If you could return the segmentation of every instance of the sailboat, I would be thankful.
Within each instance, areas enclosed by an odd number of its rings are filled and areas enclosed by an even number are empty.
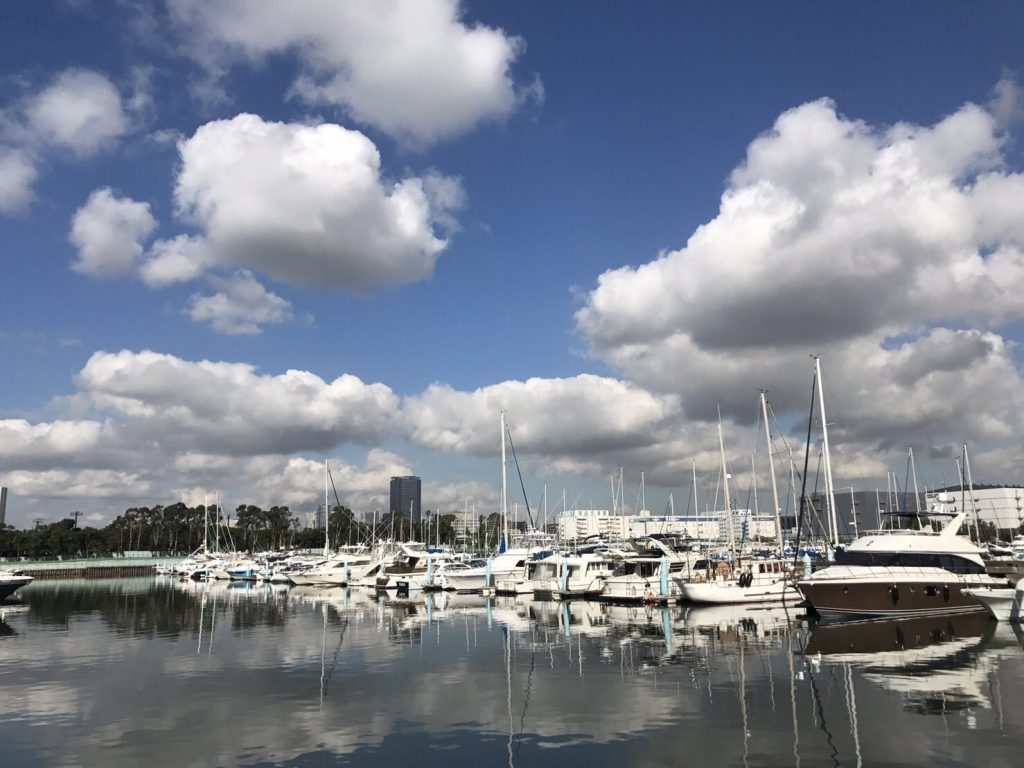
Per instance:
[[[678,578],[683,600],[695,603],[715,604],[748,603],[799,603],[803,598],[794,583],[791,562],[780,558],[750,560],[745,568],[736,568],[729,579],[722,576],[704,581],[687,578]],[[762,390],[760,397],[765,433],[768,440],[768,450],[776,523],[776,533],[781,554],[782,544],[777,487],[775,481],[765,394]],[[732,521],[732,514],[721,421],[718,428],[727,517],[729,521],[730,547],[733,554],[733,562],[738,565]]]
[[[448,587],[460,591],[480,591],[486,587],[496,586],[499,582],[525,576],[525,567],[528,561],[539,559],[551,554],[555,536],[537,531],[530,531],[514,536],[509,541],[508,524],[506,457],[506,435],[505,412],[501,411],[501,430],[502,483],[501,488],[502,537],[498,553],[483,566],[456,570],[449,573],[446,578]]]

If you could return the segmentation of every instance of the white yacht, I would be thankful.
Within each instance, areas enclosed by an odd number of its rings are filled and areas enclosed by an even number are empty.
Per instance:
[[[551,554],[555,536],[535,531],[525,533],[513,536],[510,547],[487,561],[486,565],[451,572],[446,576],[448,587],[460,591],[479,591],[486,587],[496,586],[499,581],[508,581],[518,574],[523,574],[525,567],[530,560],[541,560]]]
[[[759,559],[749,561],[736,575],[727,578],[721,575],[714,575],[710,578],[704,578],[700,573],[691,577],[676,577],[683,599],[688,602],[710,604],[795,603],[801,602],[803,598],[795,583],[791,561],[779,559]]]
[[[534,595],[540,597],[557,597],[563,599],[598,595],[602,592],[604,585],[603,577],[610,576],[618,563],[606,553],[589,552],[582,554],[556,554],[530,565],[533,575],[530,581]]]

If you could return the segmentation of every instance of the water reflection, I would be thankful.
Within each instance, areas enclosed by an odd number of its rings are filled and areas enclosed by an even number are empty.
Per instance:
[[[4,765],[289,765],[447,763],[562,765],[567,761],[609,766],[674,764],[698,754],[728,765],[979,763],[1016,766],[1024,737],[1018,718],[1024,670],[1019,629],[966,617],[938,621],[812,626],[793,608],[660,608],[439,593],[381,599],[368,590],[143,581],[38,582],[23,591],[25,606],[0,620],[0,737],[5,745]]]

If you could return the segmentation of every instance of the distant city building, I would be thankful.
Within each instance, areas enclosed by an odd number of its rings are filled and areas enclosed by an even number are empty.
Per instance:
[[[471,508],[459,510],[453,513],[455,516],[454,527],[456,534],[472,534],[477,531],[479,524],[479,518],[477,514],[475,506]]]
[[[975,513],[981,521],[993,524],[999,530],[1018,530],[1024,523],[1024,487],[1017,486],[979,485],[973,486],[973,493],[963,490],[958,486],[935,490],[927,494],[928,509],[937,503],[938,494],[943,493],[948,494],[952,501],[951,506],[947,503],[948,512],[958,512],[965,508],[969,515],[969,520],[973,522]]]
[[[599,535],[609,539],[624,539],[658,534],[682,536],[701,541],[727,542],[729,537],[728,519],[724,511],[712,512],[696,516],[656,516],[645,513],[634,515],[613,515],[607,510],[573,510],[558,516],[558,534],[563,541],[571,541]],[[776,534],[775,520],[772,516],[754,513],[748,509],[733,510],[733,533],[738,543],[756,540],[774,541]]]
[[[7,496],[7,487],[0,487],[0,528],[2,528],[5,523]]]
[[[309,511],[305,513],[306,523],[306,529],[322,529],[325,527],[324,508],[322,505],[318,505],[315,511]]]
[[[390,483],[390,502],[389,511],[394,512],[401,512],[407,520],[411,518],[414,523],[419,523],[421,518],[421,479],[416,476],[406,476],[402,477],[392,477]]]

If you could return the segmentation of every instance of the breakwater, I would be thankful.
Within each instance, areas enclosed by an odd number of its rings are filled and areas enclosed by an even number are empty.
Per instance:
[[[32,576],[36,580],[110,578],[123,578],[155,575],[157,567],[164,564],[178,562],[181,558],[149,558],[99,558],[50,561],[12,561],[0,562],[0,569],[9,569]]]

